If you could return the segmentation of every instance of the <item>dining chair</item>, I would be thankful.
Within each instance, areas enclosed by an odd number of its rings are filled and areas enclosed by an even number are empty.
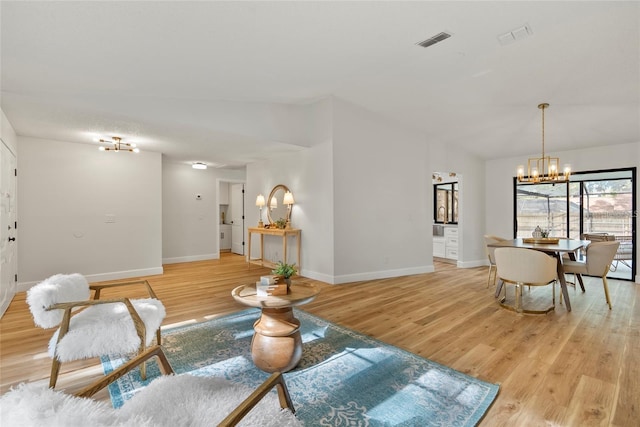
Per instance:
[[[495,285],[496,280],[497,272],[495,272],[496,268],[495,257],[495,247],[490,247],[488,245],[499,242],[507,240],[499,236],[491,235],[484,235],[485,247],[487,257],[489,261],[489,267],[487,285],[488,289],[491,283],[492,271],[494,272],[493,277],[493,284]]]
[[[108,354],[121,354],[142,353],[155,337],[158,345],[161,344],[160,326],[166,314],[164,307],[147,281],[143,280],[105,285],[89,285],[86,278],[80,274],[55,274],[27,290],[27,302],[36,325],[44,329],[60,326],[49,341],[49,355],[52,359],[52,363],[49,388],[55,387],[62,362],[93,358]],[[150,297],[141,299],[117,298],[100,299],[101,290],[122,286],[142,285]],[[146,376],[145,364],[141,363],[140,368],[142,379]],[[94,291],[93,298],[89,298]]]
[[[612,307],[609,294],[608,285],[606,277],[612,262],[617,252],[620,242],[618,241],[599,241],[593,242],[588,245],[586,250],[585,261],[574,261],[568,260],[564,262],[564,269],[565,273],[575,274],[579,277],[584,274],[602,278],[606,301],[610,310]]]
[[[515,284],[515,305],[506,304],[507,290],[505,285],[504,297],[499,300],[501,306],[519,313],[544,314],[555,310],[555,281],[557,277],[557,259],[543,252],[531,249],[517,248],[496,248],[495,257],[498,277],[505,284]],[[522,289],[524,285],[533,286],[543,286],[552,284],[552,302],[550,306],[542,310],[525,309],[522,305]]]

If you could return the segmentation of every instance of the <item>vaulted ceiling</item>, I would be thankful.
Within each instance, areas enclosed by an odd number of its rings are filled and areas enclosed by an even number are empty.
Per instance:
[[[309,105],[331,96],[342,98],[423,133],[426,142],[455,144],[484,159],[539,153],[541,141],[541,118],[538,103],[551,103],[545,118],[547,152],[640,141],[640,2],[614,2],[484,2],[421,1],[353,2],[212,2],[25,2],[1,1],[0,5],[1,31],[1,107],[19,135],[91,144],[91,137],[116,135],[137,143],[142,150],[158,151],[177,161],[202,161],[234,167],[309,145],[301,132],[280,132]],[[452,36],[426,49],[416,44],[443,31]]]

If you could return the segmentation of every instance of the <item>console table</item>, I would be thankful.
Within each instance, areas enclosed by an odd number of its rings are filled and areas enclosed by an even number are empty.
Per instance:
[[[287,262],[287,238],[294,235],[297,239],[297,263],[296,265],[300,272],[301,262],[301,229],[286,229],[250,227],[248,227],[248,264],[250,269],[250,267],[253,262],[262,266],[273,267],[275,263],[264,260],[264,236],[272,236],[281,237],[282,240],[283,262]],[[260,254],[259,258],[253,259],[251,258],[252,234],[260,234]]]

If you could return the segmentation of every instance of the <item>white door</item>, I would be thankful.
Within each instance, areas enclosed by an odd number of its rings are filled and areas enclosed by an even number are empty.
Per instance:
[[[17,265],[16,224],[16,157],[4,143],[0,141],[0,261],[0,316],[3,315],[15,294],[17,290]]]
[[[230,203],[232,230],[231,237],[232,235],[231,251],[237,254],[244,255],[244,184],[230,184]]]

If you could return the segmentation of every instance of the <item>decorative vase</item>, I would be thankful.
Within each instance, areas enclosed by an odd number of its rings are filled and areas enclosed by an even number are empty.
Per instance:
[[[532,234],[533,239],[534,238],[539,238],[543,237],[542,229],[538,226],[537,225]]]
[[[291,285],[291,278],[285,278],[284,281],[286,283],[287,287],[287,293],[291,292],[290,291]]]

